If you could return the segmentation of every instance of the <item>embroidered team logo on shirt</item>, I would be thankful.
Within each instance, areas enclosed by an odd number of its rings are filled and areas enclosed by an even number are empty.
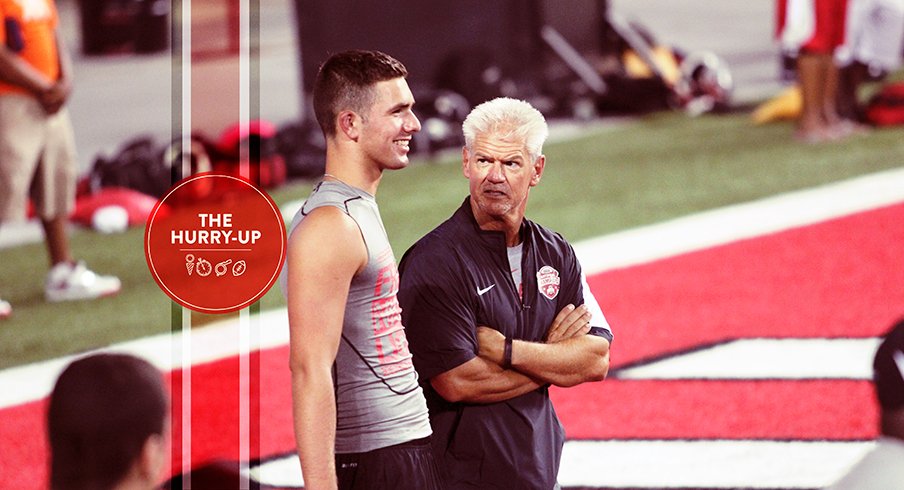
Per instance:
[[[541,293],[550,300],[554,299],[558,294],[560,287],[560,276],[558,271],[550,266],[543,266],[537,273],[538,288]]]

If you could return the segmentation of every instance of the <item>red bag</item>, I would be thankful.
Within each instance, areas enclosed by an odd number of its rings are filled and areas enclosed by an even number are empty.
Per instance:
[[[904,124],[904,82],[886,84],[881,90],[870,99],[866,107],[865,114],[866,120],[870,123],[876,126],[888,126]]]
[[[244,163],[240,151],[242,141],[246,142],[248,146],[248,154],[247,161],[250,181],[257,186],[264,188],[273,188],[282,185],[287,179],[286,163],[277,148],[276,129],[273,124],[265,120],[252,120],[244,127],[238,123],[226,128],[221,135],[217,145],[221,158],[214,165],[215,170],[224,173],[238,176],[240,172],[240,165]]]

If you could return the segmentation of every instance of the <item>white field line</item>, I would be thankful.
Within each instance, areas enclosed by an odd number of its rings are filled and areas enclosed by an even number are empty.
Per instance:
[[[620,379],[731,379],[743,380],[764,379],[839,379],[872,380],[872,361],[879,344],[879,338],[849,339],[818,339],[740,339],[700,350],[676,355],[660,360],[616,371],[613,377]]]
[[[625,231],[576,243],[575,249],[588,276],[611,269],[638,264],[734,241],[815,223],[904,201],[904,168],[869,175],[812,189],[795,192],[688,216],[658,224]],[[40,399],[48,395],[56,378],[68,362],[79,356],[68,356],[0,371],[0,409]],[[229,320],[192,330],[192,358],[195,365],[238,354],[239,349],[239,320]],[[167,333],[118,344],[101,350],[133,353],[146,358],[163,370],[169,371],[177,367],[171,360],[181,342],[180,334]],[[260,340],[250,346],[252,351],[286,344],[288,340],[288,327],[285,308],[260,313]]]
[[[874,446],[874,442],[827,442],[727,440],[630,441],[609,440],[605,441],[565,441],[558,479],[562,487],[645,488],[821,488],[834,482]],[[266,462],[249,470],[251,477],[261,483],[283,488],[297,488],[303,486],[303,478],[297,456],[291,455]]]
[[[568,441],[565,446],[558,479],[563,487],[581,486],[642,488],[821,488],[835,481],[873,446],[873,442],[737,441]]]
[[[751,202],[725,207],[643,227],[623,231],[576,243],[575,249],[587,276],[609,270],[644,263],[693,251],[812,224],[893,204],[904,202],[904,168],[899,168],[805,190],[788,193]]]
[[[172,354],[184,351],[183,334],[179,333],[166,333],[117,344],[103,349],[7,369],[0,372],[0,409],[44,398],[49,394],[56,379],[68,363],[75,359],[97,351],[129,353],[144,358],[166,373],[183,367],[181,356]],[[192,364],[197,365],[233,356],[239,354],[240,334],[240,320],[234,319],[192,329],[190,333]],[[288,319],[285,309],[262,311],[256,323],[261,326],[257,334],[253,335],[249,347],[250,352],[288,344]]]

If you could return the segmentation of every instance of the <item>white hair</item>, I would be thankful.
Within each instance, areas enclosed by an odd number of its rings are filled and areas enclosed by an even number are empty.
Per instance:
[[[549,133],[548,127],[544,117],[540,112],[526,101],[504,97],[500,97],[477,105],[464,120],[462,128],[465,140],[465,145],[471,152],[475,140],[478,135],[494,134],[502,138],[523,141],[530,158],[535,161],[542,153],[542,147]]]

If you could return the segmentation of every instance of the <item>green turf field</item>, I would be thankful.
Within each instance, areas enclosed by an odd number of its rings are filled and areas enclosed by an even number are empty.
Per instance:
[[[527,216],[560,232],[573,241],[697,212],[904,165],[904,130],[878,130],[868,135],[821,146],[805,146],[792,141],[790,123],[753,127],[746,114],[715,115],[693,118],[667,112],[593,131],[578,139],[546,145],[547,168],[541,184],[533,190]],[[42,243],[0,250],[0,296],[14,304],[14,317],[0,323],[0,368],[94,348],[171,329],[174,307],[149,276],[143,252],[143,229],[133,229],[120,235],[102,235],[80,229],[72,235],[72,250],[95,270],[120,276],[124,289],[118,296],[90,302],[55,304],[44,303],[42,284],[47,265]],[[461,175],[458,155],[439,160],[416,160],[411,168],[385,175],[377,197],[397,259],[411,243],[451,214],[467,193],[467,182]],[[312,183],[298,182],[270,192],[277,204],[307,196]],[[275,288],[260,302],[263,310],[285,304]],[[220,317],[193,315],[193,324],[204,324]]]

